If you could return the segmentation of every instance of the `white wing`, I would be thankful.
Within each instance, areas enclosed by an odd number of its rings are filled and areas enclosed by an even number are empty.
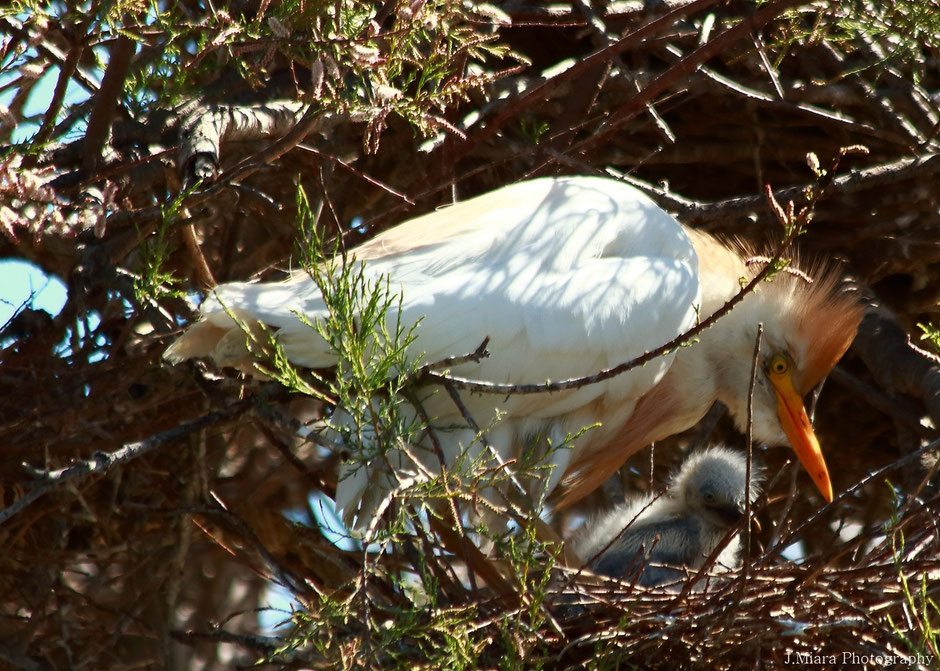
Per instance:
[[[679,224],[636,189],[612,180],[581,177],[540,179],[512,185],[431,214],[393,229],[398,239],[411,232],[417,239],[415,246],[365,262],[368,276],[388,276],[403,296],[402,322],[410,324],[422,319],[413,351],[427,362],[471,352],[489,335],[491,356],[480,364],[466,364],[454,372],[487,381],[518,383],[587,375],[629,359],[670,340],[694,323],[699,296],[694,248]],[[324,303],[314,283],[303,274],[282,284],[223,284],[202,309],[207,319],[226,329],[234,326],[222,305],[279,329],[279,336],[289,358],[299,365],[322,367],[335,363],[320,337],[296,318],[295,310],[314,318],[324,313]],[[457,232],[449,235],[433,226],[439,220]],[[646,368],[657,369],[656,380],[669,364],[666,360]],[[421,246],[429,231],[440,236]]]
[[[589,375],[635,357],[676,337],[694,324],[700,297],[696,253],[683,227],[635,188],[612,180],[587,177],[539,179],[512,185],[402,224],[367,243],[357,253],[370,277],[387,276],[403,295],[401,319],[406,325],[420,322],[411,354],[426,363],[473,352],[488,335],[490,357],[453,368],[453,374],[498,383],[534,383]],[[220,286],[202,308],[206,320],[187,332],[166,355],[172,359],[211,354],[222,360],[231,354],[232,340],[245,341],[222,306],[276,328],[288,358],[302,366],[325,367],[336,362],[318,334],[298,320],[296,310],[315,320],[326,309],[316,285],[305,274],[277,284],[234,283]],[[656,384],[671,364],[671,357],[663,357],[623,376],[563,393],[509,396],[475,395],[465,400],[481,426],[487,424],[497,406],[505,415],[500,451],[507,457],[515,443],[549,425],[564,435],[596,420],[589,406],[600,401],[622,421],[630,417],[636,400]],[[344,504],[369,487],[367,474],[359,473],[342,497]],[[459,418],[453,406],[442,401],[429,410],[433,416]],[[561,458],[547,487],[552,488],[565,469]]]

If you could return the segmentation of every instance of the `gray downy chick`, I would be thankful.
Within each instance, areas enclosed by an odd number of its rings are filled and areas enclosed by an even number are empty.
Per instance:
[[[638,584],[647,588],[678,581],[690,570],[698,570],[732,526],[738,523],[745,511],[746,455],[721,447],[713,447],[689,456],[672,479],[668,490],[657,499],[652,495],[639,496],[588,522],[573,538],[573,549],[595,573],[631,581],[640,570]],[[736,535],[725,547],[717,559],[716,566],[729,568],[737,566],[741,542]],[[757,468],[752,464],[750,494],[752,503],[758,495],[761,478]]]

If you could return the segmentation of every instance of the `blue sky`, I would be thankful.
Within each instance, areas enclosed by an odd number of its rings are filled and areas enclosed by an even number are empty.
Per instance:
[[[24,261],[7,257],[0,260],[0,326],[4,325],[23,304],[30,303],[29,307],[46,310],[52,315],[59,314],[66,301],[66,288],[62,281],[55,277],[48,276],[34,265]]]

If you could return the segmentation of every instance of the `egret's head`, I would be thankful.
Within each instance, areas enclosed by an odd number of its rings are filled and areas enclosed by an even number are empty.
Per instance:
[[[832,501],[832,490],[826,465],[802,399],[828,374],[854,339],[863,309],[854,294],[839,290],[838,275],[823,272],[814,281],[800,275],[780,273],[770,282],[763,284],[727,317],[740,328],[721,329],[722,334],[730,339],[723,347],[734,348],[721,358],[719,375],[722,401],[728,406],[739,428],[744,430],[747,414],[748,392],[758,325],[763,325],[752,404],[753,419],[752,432],[755,440],[773,445],[789,443],[827,501]]]

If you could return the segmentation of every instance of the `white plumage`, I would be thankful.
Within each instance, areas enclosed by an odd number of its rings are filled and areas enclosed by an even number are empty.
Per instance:
[[[425,363],[473,352],[488,335],[490,357],[452,367],[453,375],[497,383],[532,383],[586,376],[631,359],[668,342],[717,309],[739,289],[739,279],[753,274],[739,255],[702,233],[685,229],[637,189],[613,180],[588,177],[541,178],[511,185],[398,225],[350,253],[370,278],[387,277],[402,296],[401,314],[389,314],[390,322],[419,323],[409,354]],[[503,460],[517,456],[537,438],[543,446],[562,444],[566,436],[596,422],[602,425],[579,438],[572,449],[553,452],[554,471],[539,486],[549,493],[566,477],[565,504],[586,494],[644,445],[692,426],[720,397],[742,421],[757,322],[766,324],[761,366],[784,356],[790,364],[782,393],[777,378],[761,376],[755,398],[754,436],[775,444],[809,436],[808,448],[793,444],[825,495],[829,477],[799,398],[831,368],[853,338],[859,309],[833,294],[832,282],[807,287],[785,275],[757,293],[701,336],[701,342],[603,382],[552,394],[517,395],[463,394],[464,402],[479,426],[490,427],[487,438]],[[203,318],[166,351],[169,361],[208,355],[224,366],[246,364],[245,337],[228,312],[251,324],[259,321],[275,329],[288,359],[300,366],[327,367],[337,362],[324,340],[297,318],[297,311],[314,320],[324,317],[324,301],[314,282],[304,272],[282,283],[232,283],[219,286],[202,307]],[[347,522],[363,528],[398,479],[419,473],[410,457],[394,451],[387,460],[343,466],[336,498]],[[437,426],[447,462],[480,455],[483,449],[446,393],[436,393],[424,405]],[[433,473],[440,460],[426,445],[408,449]],[[825,309],[832,313],[824,326],[818,317]],[[787,394],[788,412],[778,406]]]
[[[747,467],[745,455],[725,448],[715,447],[689,456],[672,479],[668,490],[658,497],[649,495],[635,497],[588,522],[572,540],[573,551],[596,573],[630,581],[637,575],[637,584],[648,588],[674,582],[690,571],[698,570],[745,512]],[[735,536],[723,548],[716,561],[718,568],[732,568],[739,564],[740,536]],[[749,491],[752,503],[759,494],[760,476],[757,468],[753,468]]]

